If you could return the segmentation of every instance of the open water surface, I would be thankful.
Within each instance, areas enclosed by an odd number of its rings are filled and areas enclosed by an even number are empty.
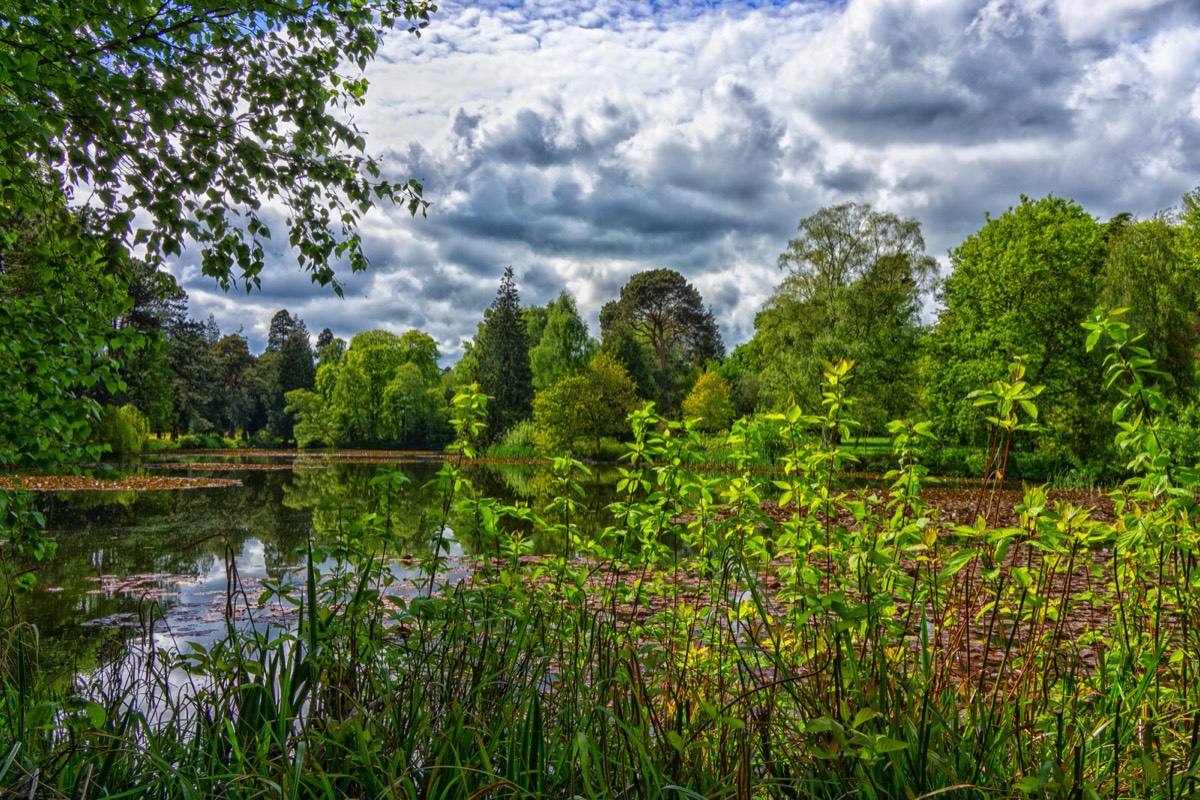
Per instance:
[[[425,580],[417,562],[430,552],[442,498],[433,482],[441,461],[427,455],[347,458],[341,461],[248,454],[233,456],[151,456],[135,472],[151,476],[233,479],[240,485],[146,491],[82,491],[49,493],[40,498],[48,535],[58,544],[56,556],[38,565],[36,588],[22,600],[21,616],[36,625],[43,651],[73,670],[87,670],[103,652],[132,638],[147,644],[180,647],[191,641],[207,643],[224,631],[231,573],[235,573],[239,624],[284,626],[295,622],[276,601],[257,608],[256,599],[266,584],[300,580],[305,545],[330,540],[340,524],[377,500],[380,489],[369,484],[383,469],[400,471],[408,480],[393,493],[391,508],[398,537],[393,573],[416,586]],[[467,473],[480,495],[543,509],[556,493],[548,468],[542,465],[471,465]],[[608,523],[604,507],[614,498],[615,471],[600,469],[584,480],[588,510],[578,519],[586,531]],[[451,531],[449,578],[465,578],[481,545]],[[533,538],[533,552],[561,551],[565,543]]]

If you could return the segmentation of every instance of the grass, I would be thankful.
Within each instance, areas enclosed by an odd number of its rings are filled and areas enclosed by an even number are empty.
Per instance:
[[[429,527],[436,540],[470,525],[490,552],[473,583],[450,587],[438,581],[440,546],[424,564],[428,581],[418,596],[400,594],[392,579],[391,474],[380,475],[376,507],[342,521],[335,537],[309,546],[302,576],[272,588],[272,599],[298,608],[299,626],[269,637],[235,629],[212,647],[133,658],[82,680],[72,694],[39,683],[34,634],[24,625],[11,628],[0,650],[4,677],[0,737],[0,791],[16,796],[479,798],[489,797],[798,798],[1186,798],[1200,793],[1200,546],[1193,491],[1161,464],[1114,491],[1115,520],[1094,520],[1089,510],[1048,503],[1042,489],[1027,489],[1014,527],[996,526],[994,495],[980,494],[977,524],[943,527],[920,499],[924,470],[912,457],[929,429],[895,425],[890,489],[872,497],[835,490],[847,452],[815,444],[846,424],[846,408],[833,388],[825,416],[776,415],[774,435],[788,445],[771,476],[754,469],[759,434],[737,425],[728,443],[725,475],[691,469],[700,440],[685,427],[638,412],[610,529],[594,533],[579,529],[583,464],[555,460],[556,499],[544,508],[505,506],[475,495],[464,475],[465,439],[437,478],[444,502]],[[531,531],[562,541],[564,556],[534,559],[525,555]],[[175,689],[171,670],[191,676],[187,691]],[[464,404],[460,431],[476,424]],[[238,602],[236,572],[231,572],[230,604]]]

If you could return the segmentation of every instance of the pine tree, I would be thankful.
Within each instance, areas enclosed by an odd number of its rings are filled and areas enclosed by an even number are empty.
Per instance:
[[[505,270],[496,298],[486,312],[484,324],[475,342],[476,369],[475,378],[481,389],[489,397],[486,441],[498,441],[516,422],[531,418],[533,393],[527,329],[521,314],[519,297],[511,266]]]

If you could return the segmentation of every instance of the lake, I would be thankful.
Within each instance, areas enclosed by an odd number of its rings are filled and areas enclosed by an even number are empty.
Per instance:
[[[86,671],[133,637],[152,645],[181,646],[189,641],[208,642],[223,632],[230,570],[236,570],[242,608],[253,605],[264,583],[294,580],[309,538],[320,545],[340,524],[377,500],[381,491],[369,483],[383,470],[398,470],[408,479],[396,489],[391,504],[399,549],[392,571],[415,585],[425,580],[416,562],[430,551],[442,498],[432,482],[442,462],[436,454],[380,454],[264,455],[253,452],[154,454],[124,472],[138,476],[207,478],[238,481],[238,485],[149,491],[81,491],[45,493],[39,497],[48,536],[57,543],[57,556],[38,565],[36,587],[21,602],[20,615],[37,626],[45,655],[68,671]],[[481,495],[542,510],[557,492],[547,464],[468,464],[467,475]],[[614,498],[616,470],[606,466],[584,480],[587,507],[578,520],[589,531],[608,523],[605,507]],[[451,531],[450,578],[466,578],[481,544]],[[288,626],[293,620],[277,602],[253,613],[243,624]],[[533,552],[561,552],[566,543],[536,536],[531,543]]]

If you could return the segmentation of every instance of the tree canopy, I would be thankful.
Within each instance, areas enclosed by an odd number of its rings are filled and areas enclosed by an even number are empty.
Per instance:
[[[930,362],[929,391],[934,413],[944,434],[953,439],[971,438],[978,414],[966,395],[1007,375],[1007,364],[1024,355],[1027,383],[1047,387],[1039,399],[1042,426],[1064,451],[1097,452],[1111,437],[1098,434],[1097,422],[1108,415],[1099,407],[1103,383],[1098,362],[1084,353],[1082,324],[1096,304],[1096,281],[1106,253],[1102,225],[1077,204],[1052,195],[1036,201],[1022,196],[1020,204],[991,219],[950,253],[954,269],[941,288],[943,307],[935,332]]]
[[[151,1],[130,4],[88,0],[12,0],[0,9],[0,203],[16,208],[43,208],[40,186],[45,176],[60,177],[67,189],[84,186],[116,237],[145,246],[151,256],[178,254],[189,240],[200,244],[202,270],[226,289],[237,281],[256,286],[264,263],[263,242],[273,237],[262,209],[269,203],[283,209],[288,219],[288,240],[315,281],[335,286],[333,263],[342,259],[355,271],[367,264],[355,225],[374,201],[403,201],[413,213],[422,208],[420,183],[382,181],[378,164],[365,153],[365,139],[346,111],[362,103],[368,85],[360,73],[375,55],[386,32],[402,19],[413,33],[425,25],[436,6],[427,0],[331,0],[317,4],[249,0]]]
[[[656,361],[656,379],[659,384],[659,399],[664,413],[670,413],[678,387],[674,385],[681,367],[701,367],[709,360],[724,357],[725,349],[711,309],[705,307],[699,291],[679,273],[668,269],[657,269],[634,274],[621,289],[619,298],[604,305],[600,315],[601,328],[606,339],[622,327],[628,328],[642,344],[650,349]]]
[[[823,361],[854,360],[860,419],[879,430],[890,419],[906,414],[912,405],[921,326],[919,316],[921,293],[931,287],[937,262],[926,253],[919,222],[854,202],[824,208],[798,222],[798,237],[791,239],[777,263],[787,274],[755,320],[758,350],[770,354],[762,374],[768,391],[775,395],[777,404],[793,400],[810,409],[818,409]]]

